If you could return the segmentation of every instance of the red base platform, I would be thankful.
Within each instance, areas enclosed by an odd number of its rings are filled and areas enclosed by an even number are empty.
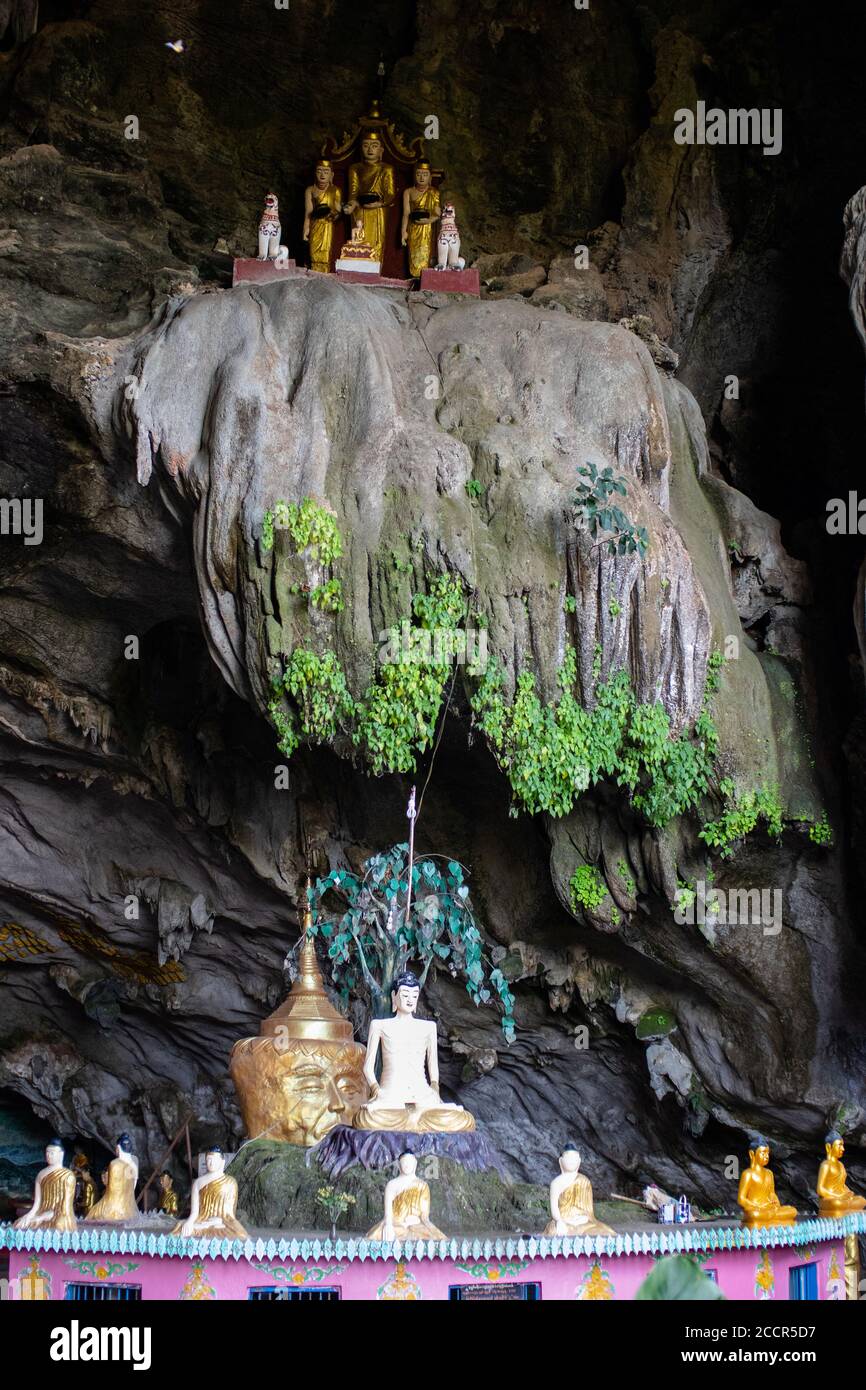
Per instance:
[[[299,271],[295,261],[291,258],[281,267],[276,267],[273,260],[261,261],[256,258],[235,258],[233,268],[233,287],[242,282],[269,283],[285,278],[291,274],[305,273]]]
[[[383,287],[401,289],[408,289],[412,287],[413,281],[409,279],[403,279],[383,276],[378,274],[337,270],[333,273],[337,279],[346,283],[362,284],[373,287]]]
[[[449,293],[461,293],[480,296],[480,277],[477,269],[451,270],[439,271],[431,267],[422,271],[420,285],[421,291],[432,290]]]

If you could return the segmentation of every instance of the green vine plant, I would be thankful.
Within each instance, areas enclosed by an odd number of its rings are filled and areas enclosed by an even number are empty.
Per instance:
[[[700,838],[723,859],[730,858],[739,844],[760,825],[778,843],[786,823],[801,824],[806,828],[810,842],[825,848],[833,844],[833,833],[826,811],[816,820],[786,812],[777,786],[764,786],[738,793],[733,779],[725,778],[718,785],[724,799],[724,813],[715,820],[706,823],[699,833]]]
[[[343,555],[342,541],[336,519],[327,509],[310,497],[305,497],[300,504],[277,501],[273,509],[266,512],[263,519],[261,538],[262,548],[267,551],[273,548],[275,530],[289,530],[297,554],[309,551],[311,558],[326,567],[331,565]]]
[[[693,728],[673,736],[668,715],[661,703],[638,703],[626,670],[613,673],[605,683],[598,680],[601,650],[596,648],[595,683],[593,708],[584,708],[576,697],[576,654],[570,649],[557,678],[561,694],[556,704],[544,704],[538,694],[534,673],[525,670],[518,677],[514,700],[509,704],[502,693],[503,674],[493,661],[487,665],[470,700],[476,724],[486,735],[502,770],[507,774],[515,795],[514,816],[520,807],[532,813],[545,812],[558,818],[568,814],[581,794],[605,778],[626,789],[631,801],[651,825],[659,827],[696,806],[710,786],[719,738],[710,711],[724,658],[716,651],[709,660],[703,706]]]
[[[273,509],[264,514],[260,539],[261,549],[267,553],[273,549],[276,530],[287,530],[298,555],[308,554],[311,560],[328,570],[343,553],[342,540],[336,519],[327,509],[310,497],[306,497],[299,505],[278,500]],[[306,594],[312,607],[333,615],[344,610],[341,579],[331,576],[321,583],[312,587],[295,583],[289,587],[289,592],[295,595]]]
[[[649,536],[645,527],[637,527],[613,499],[617,496],[628,497],[628,487],[622,475],[615,475],[610,465],[600,470],[589,461],[577,471],[581,477],[573,502],[575,522],[579,529],[589,531],[590,535],[600,543],[605,538],[610,555],[637,553],[642,557],[649,546]]]
[[[607,886],[596,865],[579,865],[570,881],[570,896],[573,907],[592,912],[601,906],[608,894]]]
[[[418,757],[432,745],[455,658],[465,646],[466,634],[459,629],[469,610],[459,577],[438,574],[431,582],[427,593],[414,595],[411,619],[390,629],[383,659],[361,699],[353,698],[336,654],[330,651],[321,656],[309,649],[295,648],[282,673],[274,678],[274,696],[268,709],[277,731],[279,749],[289,757],[302,741],[325,744],[341,733],[349,737],[376,776],[389,772],[409,773],[415,770]]]
[[[476,921],[463,865],[434,854],[414,862],[411,873],[411,904],[407,918],[409,887],[409,845],[403,843],[366,861],[362,876],[336,869],[307,889],[310,904],[319,919],[311,929],[326,941],[333,979],[346,1001],[350,993],[366,999],[375,1017],[389,1015],[392,980],[410,963],[419,963],[418,975],[422,987],[435,964],[464,979],[466,989],[476,1006],[499,1003],[503,1035],[510,1044],[514,1037],[513,996],[503,972],[486,958],[483,937]],[[327,901],[336,902],[339,911],[328,911]]]

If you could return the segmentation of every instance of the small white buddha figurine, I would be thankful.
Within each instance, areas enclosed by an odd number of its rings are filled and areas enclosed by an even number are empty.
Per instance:
[[[371,1100],[357,1111],[352,1125],[355,1129],[423,1132],[459,1132],[475,1130],[475,1118],[461,1106],[441,1101],[439,1093],[438,1049],[435,1022],[414,1018],[420,994],[420,983],[412,972],[406,971],[395,979],[391,997],[394,1014],[391,1019],[375,1019],[370,1023],[364,1071],[371,1095]],[[382,1053],[382,1079],[376,1078],[376,1063],[380,1048]]]
[[[611,1228],[595,1220],[592,1189],[589,1179],[579,1172],[582,1156],[573,1145],[569,1144],[564,1147],[559,1159],[560,1173],[550,1182],[549,1195],[551,1219],[542,1233],[546,1236],[566,1236],[615,1235]]]
[[[404,1151],[398,1159],[399,1174],[386,1184],[384,1195],[384,1219],[369,1231],[366,1238],[370,1240],[415,1240],[428,1239],[439,1240],[448,1238],[429,1221],[430,1205],[430,1190],[428,1184],[417,1176],[417,1158],[412,1152]]]
[[[205,1157],[206,1173],[193,1182],[190,1197],[190,1215],[174,1227],[172,1234],[185,1236],[224,1239],[248,1239],[248,1234],[235,1217],[238,1189],[237,1180],[225,1173],[225,1158],[222,1148],[217,1145],[208,1150]]]
[[[76,1173],[64,1166],[64,1151],[60,1139],[52,1139],[47,1146],[45,1152],[46,1165],[38,1174],[35,1181],[34,1199],[31,1208],[14,1223],[15,1229],[44,1228],[72,1232],[79,1228],[74,1212],[74,1200],[76,1184]]]
[[[101,1199],[94,1204],[87,1215],[87,1221],[125,1222],[134,1220],[140,1215],[135,1198],[135,1188],[138,1182],[139,1170],[138,1160],[132,1151],[132,1144],[128,1134],[124,1133],[118,1137],[114,1157],[108,1166],[105,1190]]]

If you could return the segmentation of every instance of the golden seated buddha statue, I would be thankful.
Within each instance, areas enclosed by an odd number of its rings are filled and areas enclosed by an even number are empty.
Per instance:
[[[460,1105],[443,1102],[439,1094],[438,1052],[435,1022],[414,1018],[420,994],[420,983],[412,972],[406,971],[396,978],[392,992],[393,1018],[372,1020],[369,1028],[364,1074],[372,1098],[358,1110],[352,1126],[360,1130],[383,1130],[403,1132],[466,1132],[475,1130],[475,1118]],[[382,1055],[382,1075],[377,1081],[376,1063],[380,1048]]]
[[[14,1222],[14,1229],[39,1228],[70,1232],[77,1231],[78,1225],[74,1212],[76,1177],[74,1171],[64,1167],[64,1152],[60,1139],[51,1139],[45,1150],[46,1166],[36,1175],[34,1200],[30,1209]]]
[[[744,1213],[743,1222],[748,1228],[765,1227],[794,1223],[798,1213],[794,1207],[782,1205],[776,1194],[773,1174],[769,1167],[770,1147],[764,1139],[758,1139],[755,1149],[749,1149],[750,1165],[741,1174],[738,1190],[738,1202]]]
[[[820,1166],[816,1188],[819,1201],[819,1216],[829,1218],[837,1218],[866,1209],[866,1199],[852,1191],[846,1184],[847,1173],[842,1160],[844,1152],[844,1144],[841,1134],[832,1130],[826,1137],[825,1146],[826,1157]]]
[[[573,1145],[566,1145],[559,1158],[560,1173],[551,1181],[549,1195],[551,1219],[543,1231],[544,1236],[562,1236],[615,1235],[613,1230],[595,1219],[591,1184],[588,1178],[579,1172],[581,1155]]]
[[[172,1175],[165,1169],[160,1175],[158,1180],[159,1188],[159,1194],[158,1211],[167,1216],[176,1217],[179,1209],[178,1194],[174,1187]]]
[[[91,1207],[86,1221],[122,1222],[135,1220],[139,1215],[135,1194],[139,1171],[137,1158],[132,1152],[132,1145],[129,1136],[124,1133],[118,1137],[114,1158],[108,1166],[106,1187],[102,1197]]]
[[[72,1168],[76,1177],[76,1186],[74,1206],[77,1217],[86,1219],[96,1200],[96,1184],[90,1172],[89,1158],[79,1150],[74,1156]]]
[[[225,1156],[220,1146],[213,1146],[205,1155],[206,1173],[193,1181],[190,1197],[190,1214],[183,1222],[179,1222],[172,1230],[173,1235],[222,1239],[248,1239],[248,1233],[236,1218],[238,1187],[236,1179],[225,1174]]]
[[[384,1218],[367,1233],[367,1240],[417,1240],[428,1239],[439,1240],[447,1238],[429,1219],[430,1209],[430,1190],[428,1184],[417,1176],[417,1157],[406,1150],[398,1159],[399,1175],[386,1184],[384,1196]]]

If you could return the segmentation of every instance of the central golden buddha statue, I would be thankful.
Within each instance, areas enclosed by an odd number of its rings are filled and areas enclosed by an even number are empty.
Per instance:
[[[351,1023],[340,1015],[327,996],[315,951],[311,913],[308,906],[303,919],[304,932],[299,957],[299,973],[284,1003],[261,1024],[259,1036],[238,1041],[232,1051],[229,1068],[238,1096],[248,1136],[252,1139],[265,1137],[308,1147],[314,1145],[338,1124],[350,1125],[357,1110],[369,1097],[363,1070],[365,1049],[354,1041]]]
[[[353,225],[359,214],[363,224],[364,239],[373,249],[373,260],[382,264],[384,257],[388,209],[394,204],[396,196],[394,167],[383,162],[384,147],[380,136],[372,129],[361,138],[362,161],[351,164],[348,173],[348,199],[342,210],[351,217]]]
[[[475,1118],[461,1106],[443,1102],[439,1094],[438,1052],[435,1022],[414,1018],[420,994],[420,985],[416,976],[407,970],[396,978],[392,992],[393,1018],[373,1019],[369,1028],[364,1075],[371,1094],[369,1102],[358,1110],[353,1122],[355,1129],[407,1132],[458,1132],[475,1131]],[[381,1047],[382,1075],[377,1081],[376,1062]]]
[[[781,1204],[776,1194],[773,1174],[768,1166],[770,1154],[769,1146],[765,1140],[759,1139],[754,1150],[749,1149],[750,1165],[741,1174],[738,1191],[738,1203],[744,1212],[743,1222],[748,1228],[765,1227],[794,1223],[798,1214],[795,1208]]]
[[[826,1157],[820,1166],[816,1188],[819,1199],[819,1217],[837,1218],[866,1209],[866,1198],[855,1193],[846,1184],[846,1169],[841,1160],[844,1153],[844,1144],[841,1134],[832,1130],[826,1137],[825,1146]]]

